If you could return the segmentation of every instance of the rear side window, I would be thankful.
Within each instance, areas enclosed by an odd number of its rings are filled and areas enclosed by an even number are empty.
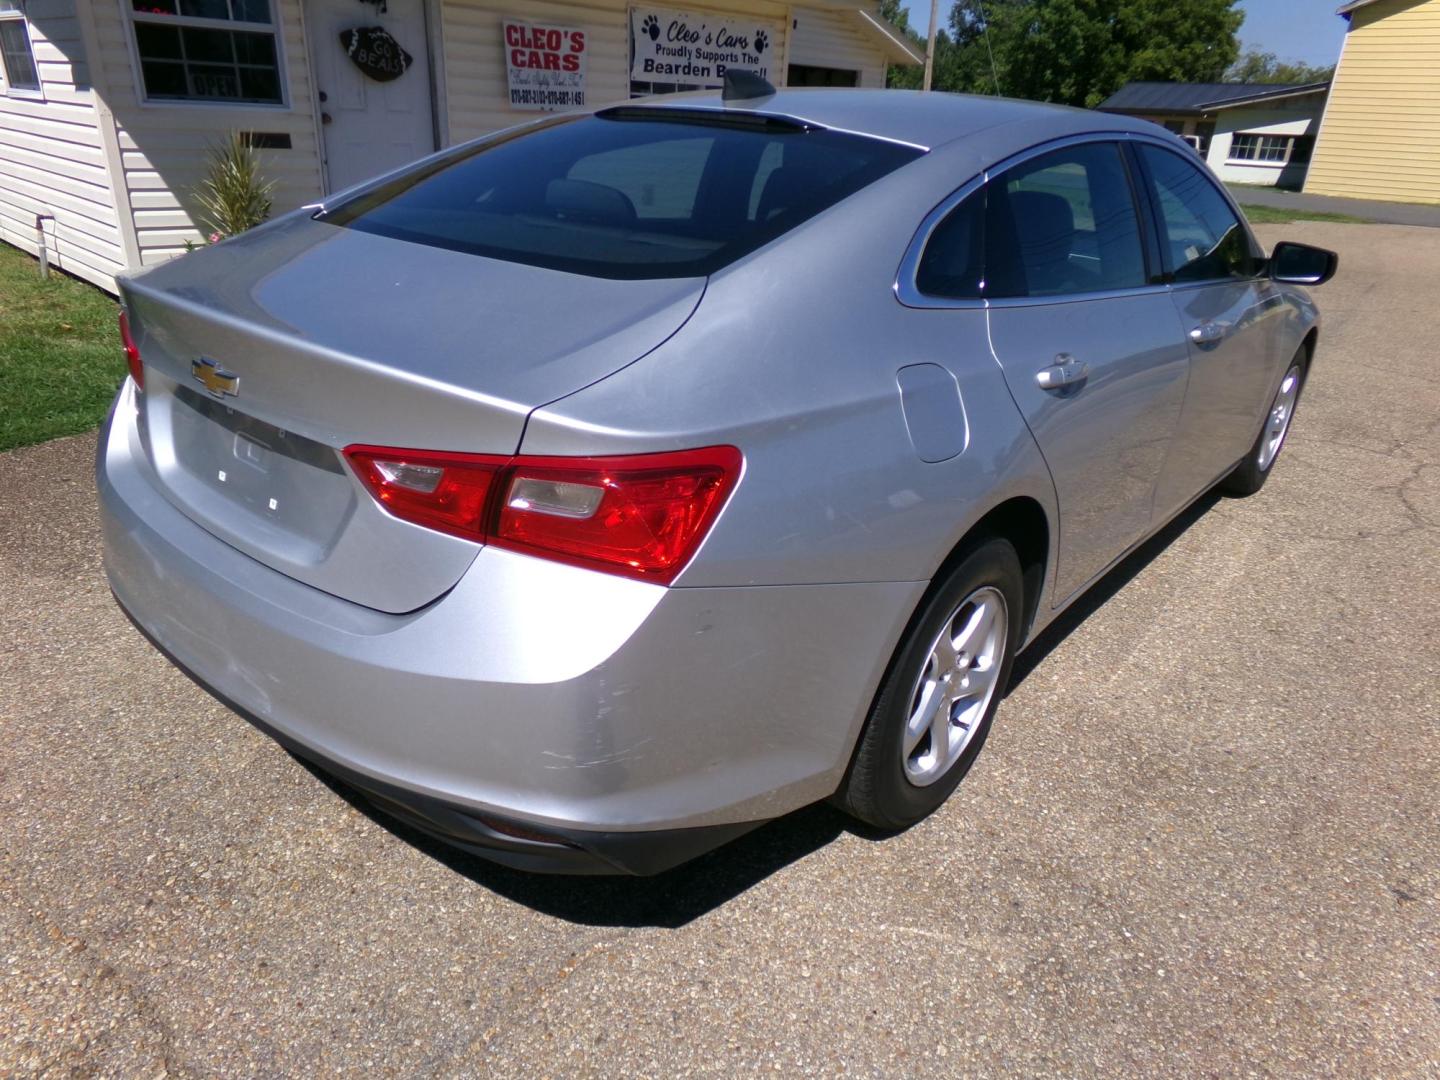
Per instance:
[[[1069,147],[1036,157],[997,176],[963,202],[934,229],[917,271],[917,287],[925,294],[947,298],[1043,297],[1120,290],[1147,284],[1140,229],[1130,182],[1117,145],[1110,143],[1092,143]]]
[[[1160,219],[1162,247],[1166,253],[1167,267],[1177,283],[1252,277],[1259,269],[1259,259],[1241,222],[1212,183],[1199,169],[1178,155],[1143,143],[1138,149],[1151,181],[1151,192]]]
[[[982,188],[963,201],[935,227],[927,243],[917,270],[916,284],[919,291],[927,295],[949,299],[970,299],[984,297],[986,189]]]
[[[569,121],[498,140],[427,164],[319,215],[321,221],[406,241],[598,277],[637,279],[706,276],[785,232],[918,156],[923,151],[866,137],[807,128],[791,122],[636,107]]]

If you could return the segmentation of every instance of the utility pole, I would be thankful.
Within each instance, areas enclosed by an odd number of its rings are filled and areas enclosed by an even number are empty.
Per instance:
[[[926,51],[923,84],[923,90],[929,91],[932,87],[934,58],[937,40],[939,0],[931,0],[931,6],[928,38]]]

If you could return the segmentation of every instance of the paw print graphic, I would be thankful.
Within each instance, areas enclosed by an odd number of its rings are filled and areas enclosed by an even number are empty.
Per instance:
[[[652,41],[658,41],[660,34],[660,28],[658,19],[653,13],[646,16],[642,23],[642,32],[648,34]]]
[[[762,29],[755,34],[754,41],[755,48],[757,53],[763,53],[767,49],[769,42],[766,32]]]

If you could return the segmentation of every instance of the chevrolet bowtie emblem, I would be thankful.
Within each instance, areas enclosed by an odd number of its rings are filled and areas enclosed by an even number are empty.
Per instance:
[[[224,369],[211,359],[199,358],[191,362],[191,377],[201,383],[210,394],[218,398],[238,395],[239,376]]]

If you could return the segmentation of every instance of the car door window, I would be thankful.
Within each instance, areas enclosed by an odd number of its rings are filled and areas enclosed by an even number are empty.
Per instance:
[[[1022,163],[990,181],[986,217],[986,297],[1038,297],[1123,290],[1147,283],[1139,224],[1129,179],[1118,145],[1111,143],[1086,143],[1053,151]]]
[[[1151,192],[1160,220],[1161,240],[1174,281],[1189,282],[1252,277],[1257,271],[1258,253],[1254,251],[1248,232],[1215,186],[1203,172],[1177,154],[1143,143],[1138,149],[1149,176]]]
[[[916,286],[925,295],[954,299],[975,298],[1038,297],[1123,290],[1147,283],[1140,233],[1131,186],[1117,145],[1110,143],[1087,143],[1043,154],[999,175],[959,204],[932,231],[917,268]]]

